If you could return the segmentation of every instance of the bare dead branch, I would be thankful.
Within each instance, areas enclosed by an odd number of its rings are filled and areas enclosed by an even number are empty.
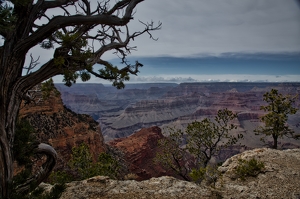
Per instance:
[[[60,0],[58,1],[43,1],[42,9],[45,10],[52,9],[50,8],[55,8],[65,5],[69,5],[70,3],[74,3],[78,1],[79,0]]]
[[[30,59],[31,59],[28,67],[24,67],[25,70],[27,70],[26,75],[28,75],[32,70],[33,69],[38,65],[41,63],[38,62],[40,58],[40,56],[36,59],[33,58],[32,54],[30,54]]]

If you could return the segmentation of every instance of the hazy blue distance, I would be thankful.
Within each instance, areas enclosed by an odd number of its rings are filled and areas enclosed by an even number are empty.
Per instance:
[[[257,74],[262,75],[300,75],[300,53],[295,53],[291,54],[225,54],[222,56],[191,57],[141,57],[135,58],[145,66],[140,69],[140,75],[177,74],[246,74],[253,75]],[[118,60],[112,60],[112,63],[116,65],[120,65]],[[134,64],[135,60],[133,57],[130,62]]]

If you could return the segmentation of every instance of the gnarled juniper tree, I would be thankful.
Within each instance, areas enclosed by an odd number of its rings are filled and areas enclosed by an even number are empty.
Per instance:
[[[151,31],[160,29],[160,23],[156,26],[152,23],[141,23],[142,27],[141,31],[129,32],[128,23],[133,20],[134,9],[144,0],[121,0],[115,1],[105,0],[101,1],[75,0],[0,0],[0,34],[2,38],[0,42],[0,193],[0,198],[9,198],[8,188],[13,176],[13,145],[15,134],[15,126],[21,101],[26,95],[27,91],[36,85],[56,75],[64,75],[64,83],[69,86],[79,77],[84,81],[90,80],[91,75],[112,81],[114,86],[118,88],[124,87],[124,81],[129,80],[129,74],[136,75],[142,65],[138,62],[132,66],[127,62],[126,58],[133,48],[129,46],[129,42],[135,38],[145,33],[152,38]],[[30,63],[25,67],[25,63],[29,51],[35,47],[40,47],[48,50],[52,55],[46,63],[38,63],[38,59],[33,55],[29,57]],[[120,69],[102,58],[107,51],[114,51],[120,58],[124,65]],[[46,153],[50,156],[55,156],[55,152],[49,145],[37,145],[41,147],[38,152]],[[53,166],[46,164],[38,179],[34,180],[36,182],[48,175],[46,167]],[[95,63],[103,66],[99,71],[93,69]]]

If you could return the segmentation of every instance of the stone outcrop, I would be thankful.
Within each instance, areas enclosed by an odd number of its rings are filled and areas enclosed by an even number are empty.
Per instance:
[[[134,180],[128,181],[120,181],[112,180],[102,176],[99,176],[92,178],[78,182],[69,183],[67,188],[60,198],[61,199],[80,199],[85,198],[94,199],[98,198],[105,199],[149,199],[170,199],[174,198],[181,199],[214,199],[210,190],[206,188],[201,187],[193,183],[179,180],[172,177],[168,177],[152,178],[149,180],[139,182]]]
[[[62,102],[60,95],[54,95],[53,93],[45,101],[41,97],[41,93],[36,93],[38,101],[37,103],[22,104],[20,111],[19,116],[28,120],[35,129],[37,138],[40,141],[52,145],[58,154],[58,161],[56,169],[62,169],[67,163],[72,152],[72,148],[79,145],[84,142],[88,145],[95,160],[102,151],[103,153],[106,149],[99,125],[91,116],[87,115],[78,114],[65,107]]]
[[[159,149],[157,146],[158,140],[164,138],[159,127],[155,126],[148,128],[144,128],[128,137],[116,139],[112,141],[108,142],[108,144],[121,150],[125,154],[125,158],[129,164],[129,169],[130,173],[134,173],[138,176],[137,180],[144,180],[148,179],[152,177],[157,177],[165,175],[175,175],[166,171],[158,164],[154,163],[154,159],[155,155]]]
[[[138,199],[142,198],[147,199],[192,199],[196,198],[207,199],[217,199],[221,198],[226,199],[255,199],[259,198],[268,199],[299,199],[300,195],[300,149],[291,149],[282,151],[265,148],[261,148],[243,152],[228,159],[219,169],[222,175],[217,180],[215,186],[207,185],[203,183],[199,185],[191,182],[188,182],[166,176],[157,178],[152,178],[141,182],[132,180],[120,181],[108,179],[108,177],[98,176],[85,180],[68,183],[66,189],[59,199],[78,199],[85,198],[94,199],[98,198],[105,199]],[[238,159],[243,159],[248,160],[254,158],[264,162],[265,168],[255,177],[246,177],[244,181],[236,177],[235,172],[238,163]],[[43,187],[52,187],[44,184]]]
[[[222,177],[216,182],[216,189],[219,190],[224,199],[236,198],[245,199],[267,198],[278,199],[286,198],[293,199],[300,199],[300,149],[277,150],[266,148],[260,148],[258,149],[250,150],[234,156],[226,160],[220,168],[219,166],[219,171],[222,172]],[[264,162],[265,168],[255,177],[247,177],[243,181],[237,176],[235,171],[238,165],[238,159],[250,160],[252,158]]]

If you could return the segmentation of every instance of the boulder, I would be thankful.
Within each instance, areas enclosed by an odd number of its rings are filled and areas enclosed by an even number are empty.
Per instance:
[[[224,199],[228,198],[253,199],[262,198],[279,199],[283,198],[298,199],[300,198],[300,149],[277,150],[266,148],[260,148],[258,149],[250,150],[234,156],[226,160],[218,170],[222,173],[222,177],[219,178],[216,184],[216,187],[220,192]],[[247,177],[243,180],[238,177],[235,172],[238,165],[239,159],[249,160],[253,158],[264,163],[265,167],[256,177]]]
[[[200,184],[185,181],[168,176],[165,176],[142,181],[128,180],[123,181],[113,180],[103,176],[98,176],[85,180],[68,183],[66,189],[62,194],[60,199],[80,199],[84,198],[89,199],[120,199],[118,198],[127,199],[174,199],[172,198],[189,199],[217,199],[221,198],[226,199],[300,199],[300,149],[277,150],[265,148],[261,148],[243,152],[228,159],[223,164],[219,169],[221,174],[214,185],[208,185],[204,183]],[[238,177],[235,172],[238,165],[239,159],[250,160],[251,158],[264,162],[264,167],[258,175],[254,177],[250,176],[243,180]]]

